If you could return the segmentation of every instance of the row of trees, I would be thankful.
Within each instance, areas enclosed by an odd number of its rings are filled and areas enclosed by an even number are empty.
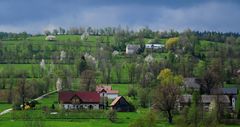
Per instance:
[[[31,35],[25,32],[17,33],[12,33],[4,32],[0,32],[0,40],[23,40],[27,39],[27,37],[31,36]]]

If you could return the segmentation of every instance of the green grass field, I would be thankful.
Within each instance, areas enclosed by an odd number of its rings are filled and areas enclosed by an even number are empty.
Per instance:
[[[12,107],[12,104],[2,103],[0,103],[0,112],[1,112],[7,109]]]
[[[47,121],[39,122],[42,124],[47,127],[78,127],[76,126],[83,127],[128,127],[129,123],[127,122],[112,123],[108,120],[99,120],[91,119],[89,120],[82,120],[75,122],[77,121]],[[0,120],[0,127],[25,127],[25,126],[30,124],[30,122],[22,121],[5,121],[1,122]],[[172,127],[175,125],[170,125],[166,123],[159,123],[157,127]],[[36,124],[38,123],[36,122],[35,122]]]
[[[120,95],[125,96],[127,95],[129,87],[129,84],[111,84],[113,90],[118,90]]]
[[[41,104],[38,104],[36,109],[28,112],[30,115],[26,115],[27,111],[14,111],[10,113],[0,116],[0,127],[8,126],[9,127],[24,127],[30,124],[41,124],[45,126],[51,127],[55,126],[56,127],[74,127],[78,126],[91,127],[128,127],[129,123],[145,115],[148,111],[148,109],[139,109],[138,111],[134,112],[119,112],[117,113],[117,117],[118,119],[116,123],[113,123],[109,121],[106,117],[104,112],[106,112],[107,111],[96,113],[102,116],[103,114],[103,119],[95,119],[87,118],[89,119],[84,119],[77,117],[73,117],[76,116],[84,116],[84,114],[89,117],[89,113],[91,114],[91,112],[69,112],[67,117],[66,115],[65,118],[69,118],[67,119],[55,119],[56,117],[51,118],[48,114],[47,116],[49,117],[44,117],[44,114],[41,107],[48,107],[50,108],[53,103],[54,103],[57,108],[58,104],[57,102],[58,96],[58,95],[59,94],[55,93],[43,99],[38,101]],[[128,84],[111,84],[113,88],[113,89],[117,89],[119,90],[121,95],[125,95],[127,92]],[[166,119],[160,119],[158,122],[158,127],[166,127],[173,126],[168,124],[165,120]],[[21,120],[24,116],[24,118],[27,116],[33,121],[29,121]],[[2,108],[6,108],[1,105],[0,106]],[[71,118],[71,116],[75,119],[68,119]],[[94,117],[99,117],[95,115]],[[41,120],[41,122],[38,121]]]

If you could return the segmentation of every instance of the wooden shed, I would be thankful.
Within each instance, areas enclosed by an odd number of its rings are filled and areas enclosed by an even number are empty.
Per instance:
[[[120,112],[129,112],[133,111],[133,106],[127,102],[127,100],[122,96],[117,97],[113,102],[112,102],[110,106],[111,106],[112,109]]]

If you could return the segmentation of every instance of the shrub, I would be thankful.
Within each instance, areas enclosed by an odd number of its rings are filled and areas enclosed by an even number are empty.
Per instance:
[[[109,110],[108,114],[107,115],[108,119],[112,122],[114,122],[112,123],[116,122],[117,118],[117,112],[114,110]]]
[[[56,105],[52,104],[51,109],[54,110],[55,110],[55,106]]]
[[[147,115],[136,120],[132,122],[129,126],[130,127],[156,127],[157,125],[157,119],[156,114],[152,111],[150,111]]]
[[[129,97],[131,97],[135,98],[137,96],[137,92],[134,88],[130,88],[132,89],[129,89],[128,94]]]

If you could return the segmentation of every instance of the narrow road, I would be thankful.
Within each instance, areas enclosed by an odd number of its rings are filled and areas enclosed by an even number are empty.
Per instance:
[[[33,100],[37,101],[42,99],[47,96],[57,92],[57,90],[50,92],[42,95],[35,99],[33,99]],[[1,112],[0,115],[0,116],[5,114],[8,113],[14,109],[10,108],[8,109],[7,109]]]

